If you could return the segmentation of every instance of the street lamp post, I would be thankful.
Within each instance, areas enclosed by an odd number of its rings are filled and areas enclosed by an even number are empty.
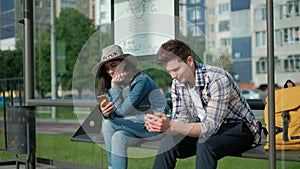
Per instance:
[[[51,99],[56,99],[57,97],[57,82],[56,61],[56,41],[55,16],[55,0],[51,0]],[[57,113],[57,107],[53,106],[55,107],[52,107],[52,116],[51,114],[52,119],[56,119]]]

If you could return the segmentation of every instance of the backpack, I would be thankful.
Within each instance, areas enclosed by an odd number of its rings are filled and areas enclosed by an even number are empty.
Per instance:
[[[275,130],[276,150],[300,150],[300,86],[296,86],[290,79],[285,84],[283,89],[279,89],[275,91]],[[267,130],[268,128],[268,98],[266,98],[266,103],[264,111],[264,117]],[[268,136],[265,144],[264,149],[269,150],[269,138]],[[290,83],[294,86],[288,87],[288,83]]]

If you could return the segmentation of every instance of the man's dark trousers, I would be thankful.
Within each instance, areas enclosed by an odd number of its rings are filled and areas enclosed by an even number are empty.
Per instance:
[[[154,162],[153,169],[171,169],[175,168],[177,158],[181,159],[189,157],[196,155],[196,169],[217,169],[217,161],[225,156],[234,155],[238,155],[244,151],[250,148],[254,140],[254,136],[250,130],[244,122],[240,122],[238,123],[230,123],[222,124],[218,132],[210,137],[205,142],[201,143],[198,140],[198,138],[186,136],[167,136],[163,138],[160,144],[158,149],[158,153]]]

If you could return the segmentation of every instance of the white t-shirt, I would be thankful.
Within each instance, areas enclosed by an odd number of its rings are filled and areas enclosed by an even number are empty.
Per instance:
[[[195,87],[190,88],[192,87],[189,85],[187,85],[187,88],[190,95],[192,99],[194,104],[195,110],[199,119],[201,120],[199,121],[203,121],[206,115],[205,111],[203,107],[202,101],[200,97],[201,95],[200,90],[196,90]]]

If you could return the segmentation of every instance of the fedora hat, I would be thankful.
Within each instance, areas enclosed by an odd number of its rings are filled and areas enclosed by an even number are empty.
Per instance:
[[[135,57],[133,55],[129,54],[124,54],[121,47],[117,45],[112,45],[105,47],[102,51],[101,61],[99,62],[93,67],[92,72],[93,76],[98,77],[99,77],[101,69],[102,66],[106,63],[110,61],[119,60],[123,60],[125,59],[133,64],[133,66],[135,66],[137,65],[137,61]]]

